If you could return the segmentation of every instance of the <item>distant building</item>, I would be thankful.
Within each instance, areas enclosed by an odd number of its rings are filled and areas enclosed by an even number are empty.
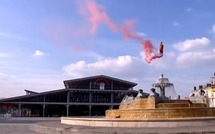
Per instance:
[[[211,77],[210,82],[211,83],[207,83],[205,86],[201,86],[200,84],[199,89],[200,89],[204,90],[204,94],[208,99],[208,103],[209,107],[215,107],[215,72],[214,75]]]
[[[206,103],[208,107],[215,107],[215,72],[214,75],[210,78],[210,82],[208,83],[205,84],[207,85],[199,85],[199,87],[198,88],[194,87],[194,88],[190,94],[188,99],[189,99],[194,103]]]
[[[133,90],[133,87],[138,84],[131,82],[111,77],[103,75],[97,75],[99,76],[86,77],[84,78],[68,80],[64,81],[65,89],[54,90],[46,92],[42,92],[40,93],[28,90],[25,90],[27,95],[8,98],[0,99],[0,111],[1,115],[5,114],[9,114],[12,116],[28,116],[43,117],[66,116],[96,116],[105,115],[105,110],[110,109],[118,108],[119,105],[124,96],[128,93],[136,96],[138,91]]]

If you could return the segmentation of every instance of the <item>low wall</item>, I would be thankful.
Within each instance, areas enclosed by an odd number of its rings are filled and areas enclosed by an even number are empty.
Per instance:
[[[107,110],[106,113],[106,118],[109,119],[121,118],[122,119],[142,119],[146,118],[151,119],[168,118],[166,119],[173,118],[181,118],[198,117],[210,117],[214,116],[215,118],[215,108],[175,108],[167,109],[169,108],[162,109],[158,108],[156,109],[150,109],[132,110]]]
[[[155,127],[187,127],[198,126],[202,127],[207,126],[214,126],[215,124],[215,117],[194,118],[175,119],[160,119],[152,120],[154,119],[135,120],[130,120],[114,119],[96,118],[79,118],[65,117],[61,117],[61,123],[69,125],[82,126],[102,127],[130,127],[134,128]]]

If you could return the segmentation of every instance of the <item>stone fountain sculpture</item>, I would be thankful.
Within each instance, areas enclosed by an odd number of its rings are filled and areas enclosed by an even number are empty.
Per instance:
[[[167,97],[166,96],[167,91],[168,93],[167,87],[173,86],[173,84],[169,82],[168,78],[164,78],[162,73],[156,83],[152,84],[152,86],[160,89],[160,95],[156,93],[154,88],[152,88],[148,98],[138,96],[134,98],[135,97],[129,99],[129,96],[128,98],[123,100],[119,107],[119,109],[111,110],[107,110],[106,113],[106,118],[109,119],[119,118],[124,119],[133,119],[137,120],[148,119],[162,119],[181,118],[185,118],[204,117],[208,117],[215,116],[215,108],[208,108],[206,103],[194,103],[188,99],[187,100],[183,100],[171,99]]]
[[[164,78],[163,74],[161,74],[158,80],[153,84],[152,85],[152,86],[160,89],[160,97],[163,99],[168,99],[168,96],[166,96],[165,91],[166,88],[169,87],[173,87],[173,84],[169,82],[168,78]]]

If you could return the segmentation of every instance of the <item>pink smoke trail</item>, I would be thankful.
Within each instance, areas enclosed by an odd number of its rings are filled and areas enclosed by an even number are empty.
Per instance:
[[[99,25],[103,23],[107,25],[112,31],[118,32],[124,35],[125,40],[132,39],[136,40],[142,44],[144,53],[146,58],[145,59],[147,63],[149,63],[154,59],[159,58],[163,56],[163,53],[157,54],[155,51],[155,49],[152,44],[150,40],[144,40],[144,38],[139,34],[133,30],[134,28],[134,21],[128,20],[130,21],[125,21],[122,26],[120,26],[113,22],[108,16],[104,9],[101,5],[99,5],[93,1],[87,1],[86,5],[84,5],[83,9],[89,18],[92,25],[92,29],[89,31],[93,34],[95,34]]]

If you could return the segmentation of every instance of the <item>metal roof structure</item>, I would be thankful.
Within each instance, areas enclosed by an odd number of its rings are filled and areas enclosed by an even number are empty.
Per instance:
[[[94,76],[76,79],[68,80],[63,81],[65,88],[61,89],[52,90],[43,92],[37,92],[25,89],[26,95],[19,96],[1,99],[0,100],[0,114],[9,113],[15,117],[25,116],[44,117],[68,116],[72,115],[77,116],[83,116],[104,115],[106,110],[115,108],[119,106],[121,101],[126,94],[131,94],[136,96],[138,91],[132,89],[138,84],[131,82],[103,75],[98,75]]]
[[[81,78],[76,79],[66,80],[64,82],[65,87],[67,88],[67,84],[79,82],[82,81],[91,80],[95,79],[93,80],[97,80],[102,79],[100,80],[104,79],[111,80],[121,83],[126,84],[131,87],[133,87],[137,85],[137,83],[132,82],[116,78],[104,75],[99,75],[95,76],[92,76]]]

